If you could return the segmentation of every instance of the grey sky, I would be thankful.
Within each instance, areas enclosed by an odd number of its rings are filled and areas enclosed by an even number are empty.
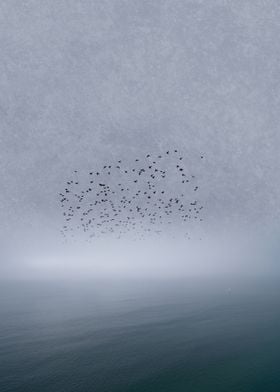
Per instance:
[[[72,169],[87,170],[107,159],[117,158],[126,154],[130,157],[148,151],[160,151],[170,145],[182,147],[194,168],[196,156],[203,152],[206,161],[196,171],[203,185],[203,192],[209,213],[215,216],[245,215],[250,220],[273,221],[279,218],[280,160],[279,105],[280,5],[278,0],[189,1],[185,0],[99,0],[32,0],[21,1],[1,0],[0,5],[0,129],[1,177],[0,212],[2,231],[57,215],[57,193]]]

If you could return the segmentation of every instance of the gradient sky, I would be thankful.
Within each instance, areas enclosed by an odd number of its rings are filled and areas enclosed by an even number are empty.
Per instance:
[[[1,0],[0,5],[0,154],[1,180],[0,203],[1,233],[5,235],[16,228],[22,230],[36,222],[42,222],[58,215],[57,193],[74,168],[86,171],[105,161],[126,155],[130,157],[149,151],[161,151],[170,146],[180,147],[189,158],[192,169],[196,171],[203,185],[202,190],[209,215],[216,217],[242,216],[252,222],[275,224],[279,217],[280,161],[279,103],[280,83],[279,61],[280,57],[280,5],[278,0],[198,0],[194,1],[182,0],[82,0]],[[202,152],[205,156],[204,164],[196,168],[196,159]]]

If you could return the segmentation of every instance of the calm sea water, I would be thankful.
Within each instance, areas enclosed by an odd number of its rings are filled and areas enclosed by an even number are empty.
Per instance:
[[[230,280],[225,278],[217,278],[159,282],[151,281],[130,281],[54,282],[26,282],[0,283],[0,392],[88,392],[141,392],[193,392],[220,392],[280,391],[280,285],[277,280],[261,279]]]

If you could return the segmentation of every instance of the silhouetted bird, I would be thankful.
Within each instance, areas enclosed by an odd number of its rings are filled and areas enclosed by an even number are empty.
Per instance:
[[[122,160],[117,160],[117,165],[108,164],[102,165],[103,169],[94,173],[101,179],[96,188],[92,179],[90,179],[84,189],[79,189],[80,181],[71,179],[66,182],[67,187],[59,194],[63,217],[65,223],[62,227],[61,232],[64,237],[69,235],[72,239],[78,229],[87,235],[87,240],[110,234],[114,234],[118,238],[133,232],[133,236],[143,239],[145,233],[158,235],[163,233],[168,226],[183,227],[180,222],[185,224],[191,220],[198,220],[198,216],[203,208],[197,200],[193,201],[188,200],[186,193],[181,190],[195,180],[195,176],[189,173],[187,178],[185,173],[187,169],[183,164],[177,162],[183,160],[183,156],[177,157],[178,149],[166,151],[166,155],[158,154],[153,157],[152,164],[138,158],[133,160],[140,163],[140,168],[130,167],[122,167]],[[197,192],[199,188],[194,183],[193,191]],[[153,154],[146,154],[145,158],[151,158]],[[79,170],[74,170],[76,178]],[[94,172],[90,171],[88,175],[92,176]],[[190,238],[187,232],[185,237]],[[192,205],[193,210],[187,206]],[[161,194],[160,198],[155,195]],[[200,217],[199,222],[204,220]],[[184,213],[188,210],[189,214]],[[176,168],[175,172],[172,168]]]

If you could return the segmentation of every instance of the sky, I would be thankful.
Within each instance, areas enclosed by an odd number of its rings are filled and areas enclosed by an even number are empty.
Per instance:
[[[278,171],[280,160],[279,104],[280,82],[279,63],[280,5],[278,0],[158,0],[154,1],[138,0],[35,0],[1,0],[0,5],[0,165],[1,182],[0,201],[1,236],[4,243],[15,232],[24,233],[33,227],[45,228],[54,225],[59,216],[58,193],[74,169],[85,172],[104,163],[125,156],[129,158],[149,152],[161,152],[173,146],[181,149],[199,178],[210,221],[229,222],[244,220],[252,225],[278,227],[280,178]],[[203,164],[196,165],[201,153],[205,158]]]

